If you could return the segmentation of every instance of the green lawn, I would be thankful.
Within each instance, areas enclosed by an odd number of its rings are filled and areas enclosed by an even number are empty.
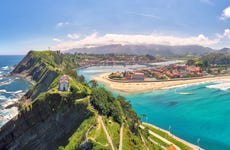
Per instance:
[[[117,122],[113,121],[111,117],[108,119],[104,117],[103,118],[103,119],[105,123],[107,129],[110,135],[113,142],[115,148],[119,148],[120,134],[120,126]]]
[[[155,133],[163,137],[169,141],[173,143],[182,149],[192,150],[192,148],[179,141],[168,135],[169,134],[163,131],[153,127],[149,125],[143,124],[142,125],[146,127]]]
[[[136,135],[135,135],[129,130],[127,126],[124,126],[123,137],[123,145],[122,149],[125,150],[136,150],[134,149],[140,150],[144,150],[146,149],[142,141],[141,142],[141,138]]]
[[[108,145],[106,135],[101,125],[102,124],[96,123],[98,124],[94,127],[92,129],[89,133],[88,138],[89,138],[96,142],[96,143],[100,143],[102,145]]]

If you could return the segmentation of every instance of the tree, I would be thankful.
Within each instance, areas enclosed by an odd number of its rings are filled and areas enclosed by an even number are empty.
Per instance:
[[[95,80],[90,80],[89,84],[91,85],[91,88],[97,88],[98,84],[99,83]]]
[[[85,77],[82,75],[78,77],[79,82],[84,83],[85,81]]]
[[[92,91],[90,99],[92,104],[99,112],[100,113],[104,115],[108,115],[110,112],[110,108],[108,100],[107,91],[103,88],[94,88],[96,89],[92,89]]]
[[[190,66],[194,65],[195,63],[196,62],[192,59],[187,60],[187,63],[186,64]]]
[[[147,58],[150,60],[155,60],[157,58],[151,55],[147,54],[146,57]]]

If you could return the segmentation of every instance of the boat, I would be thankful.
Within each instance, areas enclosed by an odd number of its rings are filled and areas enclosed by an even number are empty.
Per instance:
[[[177,94],[184,95],[192,95],[194,93],[188,92],[180,92]]]

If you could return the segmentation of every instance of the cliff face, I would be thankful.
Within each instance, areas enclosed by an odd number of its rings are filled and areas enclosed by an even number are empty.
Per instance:
[[[87,109],[88,103],[87,99],[79,101],[71,98],[68,93],[64,94],[64,95],[57,92],[50,93],[49,88],[54,81],[62,72],[64,68],[72,68],[76,65],[73,63],[69,63],[71,56],[66,56],[57,52],[46,51],[40,52],[31,51],[27,55],[16,67],[13,71],[12,74],[31,78],[36,83],[25,95],[20,101],[25,105],[18,115],[3,126],[0,130],[0,149],[11,149],[9,150],[28,149],[50,149],[48,150],[57,149],[59,145],[65,145],[68,141],[68,139],[85,119],[86,119],[94,114]]]
[[[74,106],[71,101],[64,97],[58,94],[46,94],[46,96],[37,99],[30,108],[30,110],[26,110],[21,113],[18,117],[10,121],[1,129],[0,134],[0,149],[9,149],[13,150],[20,149],[35,149],[33,150],[47,149],[51,150],[53,149],[57,149],[59,145],[66,144],[67,140],[84,120],[93,114],[87,108],[88,104],[85,102],[78,102]]]

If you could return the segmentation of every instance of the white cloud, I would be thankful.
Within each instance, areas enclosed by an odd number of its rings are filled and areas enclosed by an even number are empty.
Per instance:
[[[161,20],[163,19],[158,16],[151,14],[140,13],[134,12],[128,12],[130,11],[126,12],[127,14],[139,16],[146,17],[159,20]]]
[[[201,34],[197,36],[185,37],[181,37],[166,35],[152,34],[148,35],[144,35],[136,34],[138,35],[120,34],[107,34],[100,36],[96,33],[92,33],[94,34],[89,35],[84,38],[80,40],[73,40],[63,41],[52,47],[54,49],[58,49],[65,50],[73,48],[91,47],[95,47],[105,45],[115,44],[130,45],[146,45],[151,44],[172,45],[199,45],[208,46],[216,44],[220,41],[219,40],[218,38],[210,40],[210,39],[202,34]]]
[[[226,29],[225,28],[224,33],[223,35],[228,38],[230,39],[230,29]]]
[[[222,13],[222,16],[219,18],[222,20],[226,20],[224,19],[230,18],[230,6],[226,8],[225,8]]]
[[[71,39],[79,39],[80,37],[80,35],[78,34],[68,34],[67,37]]]
[[[220,39],[226,38],[230,39],[230,29],[225,29],[223,33],[221,34],[216,34],[216,36]]]
[[[59,42],[58,43],[62,41],[63,40],[56,38],[51,39],[55,42]]]
[[[66,25],[69,25],[71,23],[67,22],[60,22],[56,24],[56,27],[62,27]]]
[[[214,3],[210,0],[199,0],[202,2],[210,5],[214,5]]]

